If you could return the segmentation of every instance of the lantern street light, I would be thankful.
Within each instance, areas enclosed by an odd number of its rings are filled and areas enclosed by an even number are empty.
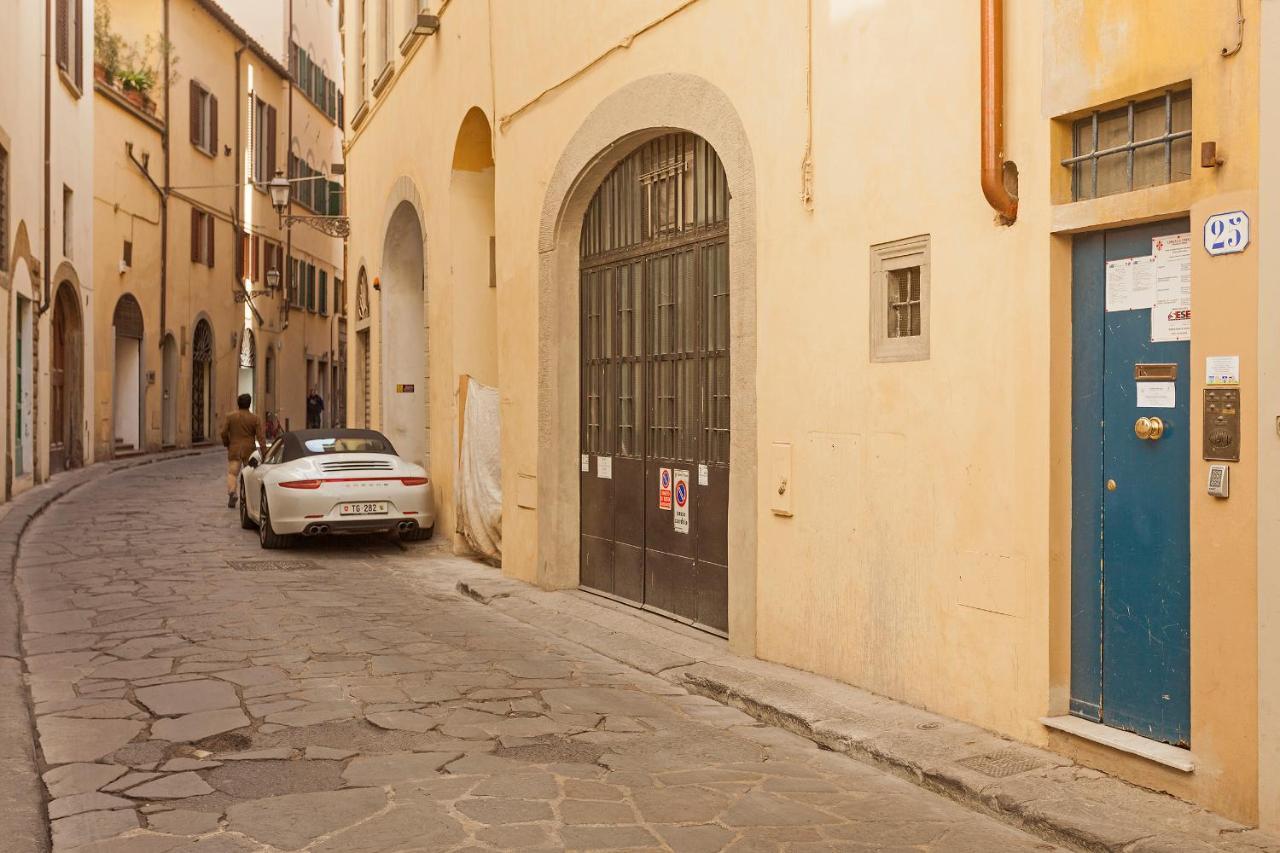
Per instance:
[[[285,213],[290,204],[291,182],[278,170],[272,180],[267,183],[272,205],[278,214],[282,228],[297,223],[306,224],[328,235],[345,239],[349,236],[350,228],[348,217],[342,216],[299,215]],[[314,180],[312,177],[303,180]]]
[[[266,274],[266,281],[269,291],[273,291],[279,287],[280,279],[280,271],[275,268],[270,268]]]

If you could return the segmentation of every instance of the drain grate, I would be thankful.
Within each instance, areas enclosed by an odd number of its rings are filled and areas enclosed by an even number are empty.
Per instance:
[[[1031,756],[1022,753],[1016,750],[1004,750],[991,753],[973,756],[960,760],[956,763],[994,778],[1003,778],[1013,776],[1043,767],[1044,763]]]
[[[294,571],[302,571],[317,570],[322,567],[313,561],[305,560],[227,560],[228,565],[236,571],[249,572]]]

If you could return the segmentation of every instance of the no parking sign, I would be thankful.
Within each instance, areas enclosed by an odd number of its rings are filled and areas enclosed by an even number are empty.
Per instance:
[[[679,533],[689,533],[689,503],[690,499],[689,478],[689,471],[676,469],[673,473],[674,477],[674,503],[673,522],[674,530]]]
[[[658,509],[662,510],[671,510],[672,506],[672,469],[664,467],[659,469]]]

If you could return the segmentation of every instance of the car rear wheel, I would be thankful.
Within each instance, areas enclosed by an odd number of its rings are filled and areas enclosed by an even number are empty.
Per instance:
[[[240,522],[242,529],[251,530],[256,527],[248,513],[247,506],[245,487],[243,480],[241,480],[239,486],[239,512]]]
[[[424,528],[419,527],[407,532],[403,532],[399,534],[402,541],[422,541],[429,540],[433,537],[434,529],[434,525]]]
[[[268,502],[265,490],[261,493],[260,502],[259,522],[258,522],[260,545],[263,549],[275,549],[288,547],[292,543],[293,536],[276,534],[272,528]]]

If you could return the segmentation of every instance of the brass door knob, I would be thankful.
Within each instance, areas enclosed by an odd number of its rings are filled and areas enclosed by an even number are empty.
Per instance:
[[[1144,417],[1137,418],[1134,427],[1135,434],[1139,439],[1155,441],[1161,438],[1165,429],[1165,425],[1162,419],[1158,416],[1152,417]]]

